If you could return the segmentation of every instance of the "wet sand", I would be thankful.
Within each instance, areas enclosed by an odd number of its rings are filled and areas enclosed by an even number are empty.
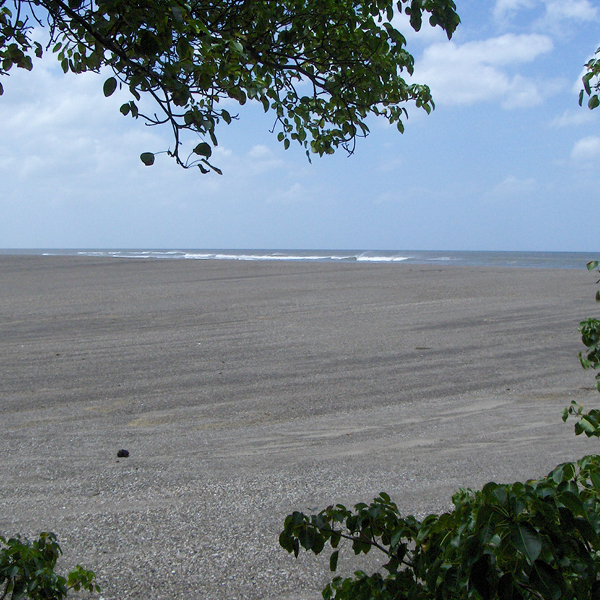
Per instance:
[[[97,572],[105,599],[317,599],[329,576],[327,556],[292,558],[277,545],[284,516],[295,509],[306,511],[339,502],[351,505],[387,490],[404,512],[420,515],[447,509],[454,489],[545,475],[555,464],[597,451],[597,442],[574,437],[571,424],[560,422],[560,410],[573,399],[599,405],[593,374],[582,370],[578,362],[580,319],[597,314],[595,277],[585,271],[383,265],[103,259],[68,257],[2,256],[0,264],[0,535],[56,531],[65,552],[63,566],[79,562]],[[119,448],[129,449],[130,458],[116,459]],[[340,556],[342,574],[353,566]]]

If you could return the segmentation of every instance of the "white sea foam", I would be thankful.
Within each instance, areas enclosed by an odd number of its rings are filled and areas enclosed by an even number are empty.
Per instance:
[[[322,262],[376,264],[379,263],[436,264],[441,265],[546,268],[566,268],[585,269],[585,264],[590,260],[597,258],[598,253],[514,252],[470,251],[427,251],[321,250],[267,250],[251,249],[243,250],[213,249],[141,249],[41,249],[37,250],[15,249],[0,249],[0,254],[69,255],[114,258],[137,259],[158,259],[177,260],[181,259],[202,260],[253,261]]]
[[[250,261],[321,261],[361,261],[384,262],[391,260],[399,260],[389,257],[363,257],[356,254],[334,254],[301,252],[295,253],[283,253],[279,252],[254,254],[240,253],[197,253],[187,252],[181,258],[191,259],[210,260],[227,260]],[[403,256],[400,260],[404,260]]]
[[[362,262],[379,263],[400,262],[410,260],[410,256],[400,255],[393,252],[382,253],[372,252],[353,252],[269,251],[260,252],[232,251],[218,251],[214,252],[204,251],[160,250],[88,250],[84,251],[77,251],[77,255],[96,257],[110,257],[134,259],[145,259],[149,258],[160,259],[222,260],[253,261],[292,261],[297,262],[301,261],[324,262]]]
[[[399,256],[358,256],[356,261],[363,262],[400,262],[408,260],[411,257]]]

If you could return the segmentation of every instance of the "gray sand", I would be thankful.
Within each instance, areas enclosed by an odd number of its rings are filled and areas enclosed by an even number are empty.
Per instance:
[[[295,509],[307,511],[338,501],[351,505],[387,490],[405,513],[420,515],[449,508],[451,493],[459,487],[544,476],[555,464],[597,451],[597,442],[574,437],[571,424],[562,424],[559,411],[573,399],[594,405],[593,376],[578,367],[578,321],[595,313],[595,279],[587,271],[433,267],[389,265],[179,261],[138,261],[64,257],[0,257],[0,533],[33,535],[42,530],[56,531],[65,552],[63,567],[79,562],[97,572],[105,599],[316,599],[328,578],[327,556],[290,558],[276,543],[284,516]],[[340,560],[343,574],[352,568],[345,554]],[[129,449],[131,457],[116,459],[119,448]]]

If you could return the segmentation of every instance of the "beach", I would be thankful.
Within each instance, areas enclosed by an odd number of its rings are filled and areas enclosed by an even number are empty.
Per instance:
[[[142,260],[63,256],[0,256],[0,535],[33,535],[54,530],[64,551],[63,568],[79,563],[97,572],[104,600],[145,599],[316,600],[329,577],[328,554],[289,556],[277,543],[285,515],[297,509],[306,512],[339,502],[350,506],[386,490],[404,513],[420,516],[450,508],[452,494],[457,488],[542,477],[557,464],[598,451],[598,442],[573,436],[573,422],[561,423],[561,410],[573,400],[592,406],[600,404],[592,373],[581,369],[576,355],[583,347],[576,327],[583,318],[597,315],[595,276],[584,270],[333,263]],[[342,575],[354,567],[349,548],[339,559]],[[128,458],[116,458],[122,447],[131,453]]]

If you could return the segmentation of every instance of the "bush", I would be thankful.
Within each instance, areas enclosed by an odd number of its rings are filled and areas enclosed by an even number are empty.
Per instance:
[[[91,592],[100,590],[99,586],[95,584],[95,574],[79,565],[65,577],[59,575],[54,571],[58,557],[62,553],[55,534],[43,532],[39,536],[38,540],[31,542],[18,536],[7,540],[0,535],[0,600],[18,600],[26,598],[32,600],[61,600],[66,597],[70,589],[77,591],[82,589]]]
[[[340,543],[349,541],[355,554],[367,553],[374,549],[386,555],[385,574],[357,572],[350,578],[335,577],[322,593],[325,599],[413,600],[469,598],[480,599],[591,599],[600,597],[600,584],[597,580],[600,569],[600,456],[588,456],[575,463],[561,464],[542,480],[504,485],[489,482],[481,491],[461,490],[453,497],[454,509],[448,513],[427,516],[422,522],[411,516],[403,517],[387,494],[381,493],[370,505],[357,504],[352,511],[341,505],[332,506],[311,517],[297,511],[288,516],[279,540],[282,547],[298,556],[300,548],[320,554],[328,543],[334,550],[330,557],[330,569],[336,571]]]
[[[370,505],[359,503],[351,511],[339,503],[309,517],[299,511],[287,516],[278,542],[283,548],[297,557],[301,548],[319,555],[328,544],[332,550],[329,561],[331,571],[337,570],[340,543],[349,543],[356,555],[376,550],[386,555],[385,573],[356,571],[351,578],[334,577],[322,592],[324,600],[589,600],[600,600],[600,456],[592,455],[573,463],[560,464],[543,479],[502,485],[488,482],[480,491],[461,490],[453,496],[453,511],[439,515],[431,515],[421,521],[411,516],[403,517],[388,495],[382,492]],[[586,351],[579,354],[582,367],[600,370],[600,320],[588,319],[579,325]],[[600,437],[600,410],[586,411],[574,401],[563,413],[563,421],[571,415],[579,417],[574,433]],[[598,261],[587,264],[589,270],[598,269]],[[600,391],[600,372],[596,384]]]
[[[579,352],[579,357],[582,367],[587,370],[591,368],[597,371],[596,376],[596,387],[600,392],[600,319],[588,318],[580,323],[579,331],[582,336],[582,341],[588,350]],[[576,436],[584,433],[589,437],[600,437],[600,410],[592,409],[586,412],[580,403],[572,401],[569,407],[565,408],[563,412],[563,422],[571,415],[579,418],[574,427]],[[599,261],[592,261],[587,264],[588,270],[600,272]],[[596,302],[600,302],[600,290],[596,294]]]

